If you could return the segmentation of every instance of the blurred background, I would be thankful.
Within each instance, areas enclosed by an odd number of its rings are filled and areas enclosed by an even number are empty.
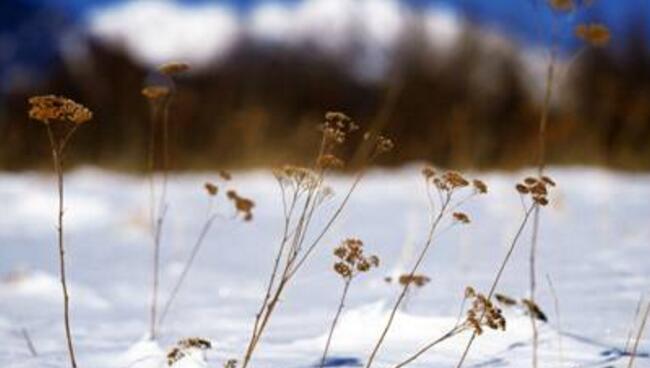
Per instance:
[[[320,136],[316,127],[327,110],[344,111],[363,127],[380,129],[396,140],[396,150],[380,164],[396,165],[415,160],[428,160],[438,165],[482,169],[515,169],[536,162],[536,136],[550,51],[554,46],[558,53],[557,77],[548,130],[548,159],[555,165],[595,165],[630,170],[650,170],[650,3],[646,0],[597,0],[576,2],[580,9],[570,12],[553,11],[545,0],[289,0],[174,1],[62,0],[5,0],[0,2],[0,170],[50,168],[48,151],[42,126],[26,118],[28,96],[53,93],[70,97],[94,110],[95,120],[79,131],[71,147],[70,164],[93,164],[114,169],[134,171],[145,169],[150,107],[139,91],[149,83],[171,83],[155,72],[158,65],[172,60],[190,63],[192,70],[176,79],[171,114],[173,168],[182,170],[265,166],[288,162],[299,163],[314,156],[314,147]],[[606,47],[588,47],[573,34],[575,25],[594,22],[607,24],[613,37]]]

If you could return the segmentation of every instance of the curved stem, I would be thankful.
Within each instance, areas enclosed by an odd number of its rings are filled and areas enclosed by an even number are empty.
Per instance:
[[[407,359],[398,364],[393,367],[395,368],[400,368],[405,366],[411,363],[436,345],[456,335],[464,330],[464,326],[456,325],[455,327],[439,338],[430,343],[426,345],[413,355]]]
[[[371,367],[375,357],[384,341],[391,327],[399,307],[402,303],[407,294],[411,283],[407,282],[404,286],[395,303],[392,309],[387,322],[380,336],[380,337],[372,351],[365,366],[367,368]],[[433,242],[435,231],[443,217],[449,204],[451,201],[451,194],[448,193],[446,198],[442,205],[438,214],[431,224],[427,240],[420,254],[409,275],[412,278],[417,271],[420,265],[424,259]]]

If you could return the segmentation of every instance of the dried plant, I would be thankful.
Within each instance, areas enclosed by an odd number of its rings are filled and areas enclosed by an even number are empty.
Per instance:
[[[177,362],[186,357],[193,350],[204,351],[208,350],[212,348],[212,343],[207,339],[196,337],[193,337],[184,339],[178,341],[175,346],[171,348],[167,354],[167,364],[170,368]]]
[[[156,338],[158,298],[160,271],[160,249],[165,218],[168,209],[167,192],[169,169],[169,108],[173,95],[173,91],[170,87],[163,85],[151,85],[142,89],[141,93],[149,102],[151,109],[151,118],[148,154],[148,160],[150,203],[150,216],[153,247],[152,278],[152,289],[150,311],[150,323],[149,332],[151,340]],[[159,66],[159,72],[169,78],[169,84],[173,85],[173,76],[189,69],[188,64],[173,62]],[[157,160],[162,172],[161,193],[157,196],[154,176]],[[156,157],[158,130],[161,129],[161,157]]]
[[[487,194],[487,185],[482,181],[477,179],[470,181],[457,172],[449,171],[439,174],[431,167],[425,167],[422,172],[424,178],[428,201],[431,207],[432,217],[426,240],[415,263],[406,277],[406,281],[403,285],[389,316],[388,320],[377,341],[366,363],[366,368],[371,366],[391,327],[398,309],[405,299],[410,288],[414,283],[409,281],[414,280],[419,268],[433,244],[434,237],[441,222],[445,219],[451,220],[450,227],[459,224],[467,224],[471,221],[469,215],[458,210],[464,203],[478,195]]]
[[[471,331],[477,335],[481,335],[484,329],[500,330],[505,331],[506,327],[506,320],[499,308],[495,307],[488,297],[475,291],[473,287],[468,286],[465,290],[460,312],[459,318],[454,326],[446,333],[439,338],[429,343],[405,360],[394,366],[394,368],[401,368],[415,361],[429,350],[440,343],[466,331]],[[471,301],[471,306],[466,312],[464,306],[467,301]],[[465,318],[461,319],[463,312],[465,313]]]
[[[366,256],[364,253],[364,244],[360,239],[352,238],[348,238],[335,248],[333,253],[336,259],[333,268],[336,273],[343,279],[344,283],[343,291],[340,300],[336,313],[331,325],[321,360],[320,366],[324,367],[334,331],[341,313],[343,309],[350,285],[354,278],[360,274],[370,271],[370,269],[378,267],[380,260],[378,256],[374,255]]]
[[[507,264],[533,212],[538,210],[543,207],[549,204],[548,195],[551,188],[557,185],[549,176],[542,176],[540,177],[527,177],[520,183],[516,184],[515,189],[519,193],[523,208],[524,214],[523,218],[510,244],[507,252],[498,270],[489,292],[486,296],[489,301],[493,296]],[[477,335],[476,331],[472,335],[466,346],[458,364],[457,368],[461,368],[473,343]],[[532,300],[528,300],[531,306],[536,306]],[[531,312],[531,320],[536,320],[535,316]],[[532,363],[536,364],[535,355]]]
[[[373,148],[366,158],[365,163],[354,178],[352,184],[332,214],[326,215],[325,225],[313,233],[313,219],[322,214],[322,204],[332,198],[333,191],[325,184],[326,175],[334,169],[342,166],[344,161],[337,156],[338,150],[359,127],[353,120],[341,112],[328,112],[325,116],[325,121],[320,127],[322,134],[321,144],[315,161],[312,167],[285,166],[274,171],[280,190],[282,200],[284,221],[281,240],[262,302],[256,316],[250,338],[242,360],[242,368],[247,367],[285,288],[307,260],[342,212],[365,173],[365,167],[378,156],[392,149],[393,143],[388,138],[374,134],[365,134],[364,139],[373,142]],[[312,233],[311,239],[307,238]]]
[[[92,119],[92,112],[82,105],[67,98],[51,95],[31,97],[28,101],[31,107],[28,114],[30,118],[41,122],[45,125],[50,145],[54,171],[57,177],[58,201],[58,223],[57,227],[59,256],[59,268],[64,304],[64,324],[68,351],[72,367],[77,368],[71,333],[69,311],[69,297],[66,274],[63,219],[64,211],[64,162],[66,146],[78,127]]]

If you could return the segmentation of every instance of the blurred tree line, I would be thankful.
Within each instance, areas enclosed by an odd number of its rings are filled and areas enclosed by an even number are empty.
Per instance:
[[[378,80],[363,80],[349,66],[356,50],[348,49],[350,58],[329,57],[311,49],[271,46],[244,38],[227,58],[211,69],[196,70],[178,79],[170,112],[173,167],[180,169],[202,169],[261,166],[304,162],[314,156],[319,136],[317,126],[327,110],[344,111],[365,128],[381,129],[396,141],[396,150],[381,163],[391,165],[422,159],[447,167],[511,169],[532,164],[536,156],[536,143],[541,97],[531,92],[531,77],[523,72],[522,57],[515,48],[486,46],[476,30],[467,29],[455,50],[443,53],[428,44],[422,30],[413,29],[400,45],[385,77]],[[51,78],[36,90],[0,96],[0,169],[15,169],[48,167],[44,132],[38,124],[28,121],[26,112],[28,95],[54,93],[68,96],[92,108],[95,120],[79,133],[71,147],[74,164],[97,164],[111,168],[141,171],[146,165],[150,106],[140,92],[145,83],[157,78],[153,72],[142,67],[124,53],[90,40],[88,59],[56,66]],[[592,49],[581,53],[557,88],[548,129],[548,155],[550,163],[566,165],[587,164],[634,170],[650,170],[650,55],[643,32],[632,32],[614,48]],[[344,156],[352,157],[358,140],[352,142]]]

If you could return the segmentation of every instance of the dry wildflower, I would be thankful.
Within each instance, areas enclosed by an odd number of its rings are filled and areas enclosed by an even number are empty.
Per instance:
[[[434,168],[430,166],[426,166],[426,167],[422,169],[422,174],[425,178],[425,179],[429,180],[435,177],[436,176],[436,172]]]
[[[217,195],[218,191],[218,187],[212,183],[210,182],[206,182],[204,185],[204,187],[207,192],[210,196],[214,196]]]
[[[191,337],[193,338],[188,338],[178,341],[176,345],[168,352],[167,357],[167,363],[170,367],[183,358],[187,355],[188,350],[192,349],[207,350],[212,348],[212,345],[210,341],[206,339],[195,337]]]
[[[544,322],[548,321],[547,317],[539,307],[536,303],[528,299],[522,299],[522,304],[526,309],[526,310],[531,316]]]
[[[531,200],[536,204],[541,206],[545,206],[549,203],[548,198],[549,187],[553,187],[557,184],[548,176],[544,176],[539,178],[528,177],[524,179],[523,183],[518,183],[515,187],[518,192],[523,196],[530,196]]]
[[[218,173],[219,177],[224,180],[227,181],[233,180],[232,179],[232,175],[227,171],[223,170],[219,170]]]
[[[474,179],[473,181],[472,179],[472,184],[476,192],[480,194],[485,194],[488,192],[488,188],[486,184],[482,181],[478,179]]]
[[[517,302],[515,299],[499,293],[495,293],[495,299],[501,304],[505,306],[513,306],[517,304]]]
[[[476,296],[476,292],[474,288],[470,286],[466,286],[464,294],[465,298],[472,298]]]
[[[29,117],[47,124],[53,121],[65,121],[79,125],[84,123],[92,119],[92,112],[84,106],[68,98],[52,95],[30,97],[28,101],[31,106],[29,113]]]
[[[190,68],[188,64],[187,63],[179,62],[169,62],[159,66],[158,69],[160,73],[170,76],[181,73],[186,71]]]
[[[477,335],[481,335],[484,327],[487,327],[494,330],[505,330],[506,326],[506,321],[500,309],[495,307],[492,302],[481,293],[478,293],[467,298],[472,299],[472,307],[467,311],[466,316],[465,325],[474,331]]]
[[[552,187],[555,187],[556,185],[556,184],[550,177],[546,176],[542,176],[541,179],[542,181]]]
[[[339,145],[344,143],[349,133],[356,131],[359,127],[353,120],[343,113],[339,112],[327,112],[325,115],[325,121],[320,127],[323,133],[323,140],[325,152],[332,148],[332,146]]]
[[[559,11],[568,12],[573,10],[574,8],[574,4],[572,0],[549,0],[549,5],[550,5],[552,9]]]
[[[524,194],[528,194],[529,192],[529,191],[528,187],[522,184],[518,183],[515,187],[518,192],[523,195]]]
[[[149,86],[145,87],[141,90],[142,95],[151,101],[157,101],[170,95],[170,89],[167,87],[158,85]]]
[[[394,147],[394,143],[391,139],[381,135],[379,135],[376,140],[375,145],[376,143],[376,149],[377,153],[381,154],[382,153],[386,153],[392,151]]]
[[[247,198],[241,196],[237,194],[237,192],[233,190],[229,190],[226,194],[228,198],[234,202],[234,205],[237,212],[242,214],[245,221],[250,221],[253,219],[253,215],[252,211],[256,204],[251,200]]]
[[[230,359],[226,361],[224,365],[224,368],[237,368],[237,363],[239,362],[235,359]]]
[[[455,221],[456,221],[462,224],[469,224],[470,222],[469,216],[466,214],[462,212],[454,212],[452,215]]]
[[[338,260],[334,265],[335,272],[345,279],[350,280],[359,272],[363,273],[368,272],[371,268],[379,266],[379,259],[376,255],[366,256],[363,253],[364,244],[360,239],[354,238],[349,238],[344,240],[334,249],[333,253]]]
[[[317,160],[316,166],[321,169],[325,170],[330,169],[342,169],[345,165],[344,161],[332,154],[327,153],[320,156]]]
[[[430,282],[430,278],[422,274],[412,274],[414,275],[407,274],[403,274],[399,276],[398,281],[400,285],[404,286],[408,284],[413,285],[420,288],[423,287]]]
[[[275,176],[282,185],[290,185],[299,190],[309,190],[315,188],[319,182],[319,177],[317,173],[310,169],[291,165],[286,165],[281,168],[273,171]]]
[[[576,26],[575,31],[576,36],[592,46],[600,47],[608,44],[611,38],[611,34],[609,30],[605,25],[596,23],[590,24],[583,24]]]

